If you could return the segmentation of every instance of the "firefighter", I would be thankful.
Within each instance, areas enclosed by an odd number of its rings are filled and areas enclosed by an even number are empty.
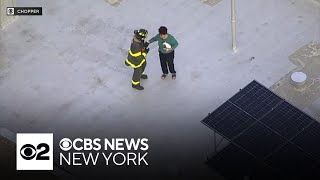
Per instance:
[[[145,88],[144,87],[140,85],[140,78],[143,79],[147,79],[148,77],[144,72],[145,68],[147,64],[146,60],[146,56],[149,50],[148,45],[149,44],[144,42],[147,36],[148,32],[148,31],[144,29],[139,29],[141,30],[135,30],[134,33],[133,39],[131,44],[125,64],[128,66],[131,66],[134,70],[134,72],[132,78],[132,88],[134,88],[138,90],[142,90]]]

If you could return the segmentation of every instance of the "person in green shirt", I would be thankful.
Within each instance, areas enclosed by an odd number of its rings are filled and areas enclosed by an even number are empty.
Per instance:
[[[159,50],[158,48],[159,54],[160,62],[163,74],[160,78],[165,79],[168,73],[168,68],[169,66],[169,70],[172,75],[172,79],[176,79],[176,72],[174,66],[174,51],[178,44],[177,40],[170,34],[168,34],[167,29],[165,26],[162,26],[158,29],[159,33],[160,34],[158,34],[152,38],[147,42],[147,45],[156,41],[158,41]]]

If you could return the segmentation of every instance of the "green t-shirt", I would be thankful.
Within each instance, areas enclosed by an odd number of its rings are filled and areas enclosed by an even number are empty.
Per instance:
[[[169,36],[165,39],[163,39],[159,36],[161,35],[159,34],[155,36],[148,41],[151,43],[152,43],[156,41],[158,41],[159,51],[165,54],[172,52],[178,45],[178,43],[176,39],[170,34],[167,35]],[[164,50],[165,46],[164,44],[167,43],[170,45],[171,45],[172,50],[168,51]]]

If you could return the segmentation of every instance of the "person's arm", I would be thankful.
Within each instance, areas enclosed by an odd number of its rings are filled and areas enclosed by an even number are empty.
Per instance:
[[[174,50],[179,44],[176,39],[172,36],[173,38],[172,47],[170,47]]]
[[[152,43],[159,40],[159,34],[158,34],[152,38],[148,41],[148,43]]]

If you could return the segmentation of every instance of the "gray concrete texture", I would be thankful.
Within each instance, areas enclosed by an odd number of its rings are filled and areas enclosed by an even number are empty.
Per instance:
[[[65,0],[50,1],[36,0],[17,0],[17,6],[43,6],[43,17],[21,17],[0,32],[0,48],[2,73],[0,80],[0,125],[15,132],[54,132],[56,140],[65,137],[90,137],[100,135],[118,137],[148,137],[154,145],[154,151],[150,155],[172,148],[174,152],[169,155],[175,162],[168,167],[169,171],[189,173],[187,169],[179,169],[181,164],[185,165],[193,158],[194,165],[202,167],[208,153],[213,151],[213,132],[199,122],[254,78],[269,88],[297,67],[289,61],[288,57],[300,48],[312,41],[320,43],[320,8],[311,0],[281,0],[255,1],[247,0],[237,1],[236,7],[237,17],[238,53],[233,53],[231,48],[230,1],[222,1],[211,7],[199,1],[139,0],[123,1],[116,7],[101,0],[88,1],[84,0],[73,1]],[[176,50],[175,59],[177,74],[177,80],[160,80],[161,72],[156,44],[151,44],[146,72],[149,76],[149,80],[143,80],[142,85],[146,88],[142,93],[131,89],[132,70],[123,64],[135,29],[140,28],[148,28],[150,37],[157,34],[157,28],[162,25],[167,26],[170,33],[176,37],[180,44]],[[310,113],[320,110],[316,99],[312,104],[313,108],[306,107]],[[204,173],[214,173],[203,167]]]
[[[16,5],[16,0],[1,0],[0,3],[0,29],[3,29],[4,28],[13,21],[16,17],[14,16],[7,16],[6,10],[7,12],[7,7],[15,7]]]
[[[314,1],[320,5],[320,0],[314,0]]]
[[[270,88],[276,93],[289,101],[301,109],[303,109],[309,106],[316,100],[320,97],[320,44],[318,43],[311,42],[301,48],[291,55],[289,57],[291,62],[298,67],[291,71],[278,82]],[[307,76],[306,82],[302,85],[297,86],[292,82],[290,77],[292,73],[297,71],[304,72]]]

